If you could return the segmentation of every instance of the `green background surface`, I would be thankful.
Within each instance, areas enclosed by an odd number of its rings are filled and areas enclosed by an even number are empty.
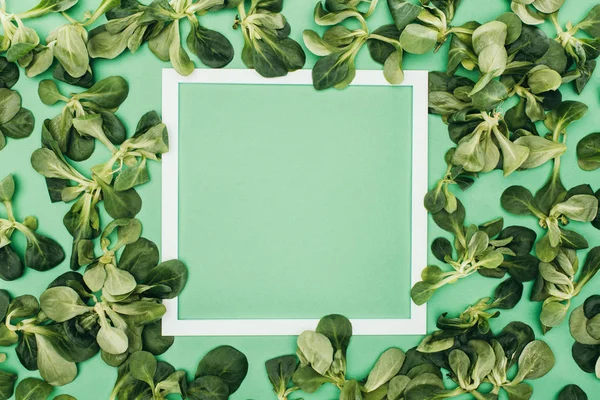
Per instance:
[[[179,258],[190,267],[189,288],[179,297],[181,319],[274,318],[317,318],[337,312],[352,318],[410,318],[410,241],[412,153],[412,87],[352,87],[345,91],[316,92],[310,84],[299,86],[180,84],[179,139]],[[378,107],[366,114],[363,99],[377,99]],[[231,109],[240,121],[253,121],[244,125],[231,123]],[[307,296],[297,296],[288,283],[305,290]],[[306,116],[322,115],[318,122]]]
[[[17,215],[22,218],[32,213],[40,219],[40,233],[52,235],[68,250],[71,239],[61,223],[68,206],[63,204],[51,204],[46,192],[43,178],[35,173],[29,163],[30,154],[39,146],[40,122],[59,113],[59,107],[46,107],[39,101],[36,92],[39,79],[29,80],[23,76],[16,87],[24,99],[24,105],[35,113],[37,122],[35,133],[31,138],[20,141],[10,140],[6,149],[0,153],[0,175],[15,173],[18,189],[14,204]],[[271,357],[294,352],[295,337],[235,338],[217,338],[178,338],[174,346],[162,358],[192,375],[200,358],[209,350],[224,343],[235,346],[248,356],[251,365],[248,377],[238,392],[231,396],[233,400],[273,398],[262,364]],[[142,114],[150,109],[161,110],[161,69],[169,66],[159,61],[144,47],[136,55],[126,54],[116,60],[95,62],[95,70],[99,78],[120,74],[130,82],[131,95],[118,112],[128,127],[133,128]],[[498,171],[486,175],[468,192],[460,195],[468,210],[467,223],[479,223],[501,216],[505,216],[507,225],[520,224],[539,230],[536,219],[508,216],[500,209],[499,198],[503,190],[510,185],[521,184],[532,190],[538,189],[549,175],[551,169],[547,166],[533,171],[517,173],[505,180]],[[556,354],[557,365],[546,377],[533,383],[535,400],[555,399],[559,390],[568,383],[578,383],[594,399],[600,386],[597,379],[579,370],[570,355],[572,341],[566,323],[544,336]],[[598,113],[600,109],[599,80],[596,73],[583,96],[577,97],[569,86],[562,90],[566,99],[579,99],[591,106],[587,118],[572,125],[569,137],[570,152],[564,157],[563,180],[567,187],[590,182],[596,190],[600,184],[600,172],[583,172],[576,166],[575,145],[584,136],[597,130]],[[439,314],[446,311],[457,313],[479,298],[490,295],[497,282],[491,279],[474,276],[439,291],[429,304],[428,320],[431,331]],[[416,345],[421,337],[354,337],[351,343],[348,356],[348,377],[363,378],[381,352],[394,345],[406,350]],[[107,399],[116,375],[116,370],[104,365],[99,356],[79,366],[79,375],[75,382],[54,392],[71,394],[81,400]],[[153,164],[151,168],[152,182],[138,190],[145,202],[139,217],[144,222],[144,236],[160,243],[160,196],[161,187],[160,166]],[[430,116],[430,186],[444,173],[443,155],[451,145],[444,125],[438,117]],[[509,2],[502,0],[464,0],[455,19],[457,25],[472,19],[485,22],[509,10]],[[14,295],[28,293],[39,295],[55,275],[69,270],[66,262],[55,270],[44,273],[29,271],[17,282],[0,282],[0,287],[6,288]],[[302,28],[313,28],[313,1],[287,0],[284,13],[292,24],[292,36],[300,41]],[[517,320],[529,323],[541,338],[538,320],[541,305],[524,299],[514,310],[504,312],[492,325],[497,332],[508,322]],[[202,18],[204,25],[225,32],[240,53],[242,43],[241,34],[230,29],[235,15],[235,11],[223,11]],[[447,43],[436,55],[407,56],[404,63],[407,69],[444,69],[447,51]],[[596,2],[592,0],[568,0],[559,18],[562,23],[579,21]],[[311,292],[312,288],[297,285],[294,279],[280,283],[287,288],[287,296],[293,296],[301,303]],[[60,16],[50,16],[30,24],[43,36],[65,20]],[[368,23],[373,29],[391,21],[384,1],[380,1],[377,11]],[[8,363],[2,366],[19,373],[20,379],[38,374],[25,371],[19,364],[13,350],[8,349]],[[574,228],[588,237],[592,246],[600,245],[600,234],[592,228],[573,223]],[[600,278],[596,277],[573,303],[578,305],[591,294],[599,292]],[[331,399],[337,397],[335,389],[325,387],[316,394],[302,397],[312,400]],[[379,69],[364,49],[357,61],[358,69]],[[34,4],[36,0],[7,0],[8,6],[16,12],[23,11]],[[230,121],[241,126],[258,123],[256,119],[237,119],[242,112],[231,107]],[[380,107],[378,97],[362,99],[364,116]],[[86,9],[95,7],[99,2],[82,0],[73,15],[81,16]],[[315,126],[330,117],[323,113],[307,115]],[[442,233],[430,221],[428,230],[430,241]],[[238,55],[229,68],[243,68]],[[94,157],[97,162],[107,156],[99,148]],[[309,55],[307,69],[314,64],[315,58]],[[254,100],[246,97],[244,104],[250,105]],[[204,121],[198,117],[197,123],[200,128]],[[198,289],[190,285],[186,290],[193,291]],[[532,284],[526,284],[527,295]],[[548,33],[554,35],[549,25]],[[267,112],[264,118],[272,118]]]

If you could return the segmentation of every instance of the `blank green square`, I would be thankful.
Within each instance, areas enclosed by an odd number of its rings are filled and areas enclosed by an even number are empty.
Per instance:
[[[356,86],[343,91],[316,92],[311,86],[208,84],[180,84],[179,135],[179,256],[190,268],[190,281],[179,299],[180,319],[259,319],[316,318],[331,313],[340,313],[352,318],[410,318],[412,127],[412,87]]]

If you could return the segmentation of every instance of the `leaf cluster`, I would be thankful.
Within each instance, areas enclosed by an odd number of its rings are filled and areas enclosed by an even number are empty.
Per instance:
[[[74,380],[77,374],[77,363],[85,361],[101,352],[103,360],[114,367],[125,363],[130,355],[142,351],[155,355],[163,354],[173,343],[173,338],[161,336],[160,321],[166,310],[159,300],[176,297],[182,291],[187,280],[187,268],[180,262],[175,260],[159,263],[158,249],[155,244],[141,237],[141,224],[136,220],[116,220],[102,234],[103,256],[93,257],[93,251],[86,247],[85,254],[91,260],[84,275],[74,272],[67,272],[53,281],[37,300],[34,296],[26,295],[13,298],[5,291],[0,292],[0,309],[2,321],[0,328],[0,346],[16,345],[16,353],[24,367],[30,370],[39,370],[42,378],[52,386],[62,386]],[[121,248],[121,255],[118,259],[113,252]],[[116,239],[113,246],[110,238]]]
[[[51,120],[45,120],[42,129],[42,148],[35,151],[31,158],[32,165],[36,171],[45,177],[51,200],[57,202],[74,203],[62,221],[73,237],[73,250],[71,258],[71,269],[78,269],[79,241],[92,239],[100,236],[100,221],[98,203],[102,200],[108,214],[114,219],[133,218],[141,210],[142,200],[134,188],[145,183],[150,179],[147,167],[147,159],[159,161],[163,153],[168,152],[168,134],[165,126],[156,112],[149,112],[141,118],[133,135],[127,139],[123,126],[111,112],[100,113],[84,111],[78,117],[70,119],[71,109],[67,104],[62,114]],[[127,85],[121,77],[112,77],[99,82],[89,91],[76,96],[76,100],[87,107],[92,104],[108,108],[115,107],[122,103],[127,94]],[[92,168],[90,177],[83,175],[66,158],[63,149],[67,146],[67,154],[73,155],[65,141],[84,143],[93,151],[96,139],[104,144],[111,153],[109,160]],[[57,129],[56,126],[67,120],[72,126],[67,130]],[[41,90],[41,96],[48,101],[54,91]],[[46,89],[55,86],[49,83],[43,85]],[[82,151],[76,150],[77,155],[82,155]],[[85,154],[92,154],[86,149]]]
[[[94,153],[96,138],[78,128],[78,124],[82,124],[82,120],[96,116],[102,120],[102,128],[106,137],[101,138],[106,146],[112,149],[116,145],[122,144],[126,137],[126,131],[122,122],[115,114],[119,107],[127,98],[129,91],[129,86],[123,78],[118,76],[111,76],[100,81],[87,90],[77,94],[72,93],[68,98],[60,93],[55,82],[51,80],[44,80],[39,83],[38,93],[42,102],[47,105],[53,105],[59,102],[66,103],[60,114],[50,120],[47,128],[58,144],[61,152],[74,161],[82,161],[87,159]]]
[[[572,348],[572,355],[576,363],[584,372],[593,373],[600,379],[600,296],[594,295],[588,298],[583,304],[573,310],[571,314],[569,323],[571,335],[576,340]]]
[[[110,398],[124,400],[140,398],[158,400],[164,400],[170,395],[179,395],[182,399],[197,400],[211,399],[220,400],[225,400],[238,389],[247,374],[248,362],[245,356],[235,348],[228,346],[221,346],[210,351],[199,363],[195,379],[188,383],[185,371],[177,370],[171,365],[162,361],[157,361],[153,354],[145,351],[139,351],[132,354],[128,360],[119,367],[118,376]]]
[[[426,266],[421,275],[422,280],[414,285],[411,291],[411,297],[416,304],[425,304],[437,290],[446,285],[454,283],[458,280],[469,276],[477,272],[483,275],[498,278],[504,276],[507,272],[518,281],[522,282],[534,280],[537,275],[538,259],[530,254],[537,236],[535,232],[527,228],[519,226],[511,226],[504,229],[504,222],[502,218],[494,220],[479,226],[475,225],[465,226],[465,207],[457,200],[456,210],[451,213],[443,209],[433,215],[434,222],[442,229],[454,235],[453,243],[445,238],[438,238],[432,243],[431,250],[434,256],[440,261],[450,266],[451,270],[446,272],[436,265]]]
[[[457,345],[460,341],[464,342],[466,337],[471,337],[480,336],[485,337],[489,336],[491,328],[490,321],[500,315],[499,310],[509,310],[513,308],[518,304],[522,297],[523,291],[523,283],[511,277],[499,284],[496,289],[493,297],[482,298],[477,302],[469,307],[456,318],[450,318],[447,313],[441,314],[436,323],[438,330],[424,339],[416,349],[423,353],[436,353],[447,350]]]
[[[325,384],[332,384],[340,390],[340,400],[378,400],[387,399],[424,400],[452,398],[468,393],[479,399],[497,399],[501,389],[510,394],[510,398],[528,400],[534,390],[524,381],[537,379],[547,374],[555,364],[554,355],[546,343],[535,339],[533,330],[525,324],[516,321],[507,325],[499,335],[493,335],[489,329],[485,334],[475,329],[456,336],[451,346],[443,349],[421,352],[422,348],[414,348],[405,353],[397,348],[388,349],[379,358],[366,378],[359,380],[346,378],[346,354],[352,331],[351,323],[340,315],[331,315],[322,319],[315,331],[305,331],[298,338],[298,354],[279,357],[266,362],[267,373],[279,400],[284,400],[297,390],[311,394]],[[443,379],[442,369],[447,370],[456,387],[447,389]],[[479,387],[485,384],[492,384],[492,390],[486,393]]]
[[[53,73],[54,78],[72,84],[89,88],[93,82],[93,78],[87,46],[89,37],[87,28],[96,22],[99,18],[119,4],[121,0],[102,0],[93,12],[88,12],[82,20],[78,21],[69,16],[66,12],[78,3],[78,0],[41,0],[36,6],[24,13],[10,13],[3,1],[0,11],[5,36],[0,37],[0,54],[5,52],[8,60],[17,63],[26,70],[27,77],[35,77],[50,69],[56,59],[58,62]],[[67,23],[51,31],[43,43],[36,31],[25,25],[24,21],[42,17],[52,13],[60,13],[67,19]]]
[[[18,82],[20,74],[17,65],[9,61],[4,57],[0,57],[0,151],[6,147],[7,143],[7,138],[14,139],[21,139],[29,137],[33,131],[35,122],[32,112],[21,106],[22,100],[18,92],[10,89]]]
[[[0,369],[0,400],[9,400],[13,395],[17,379],[17,375],[13,373],[6,371]],[[6,360],[6,355],[0,352],[0,365]],[[0,299],[4,295],[4,291],[0,290]]]
[[[9,175],[0,182],[0,200],[6,211],[6,218],[0,218],[0,279],[7,281],[15,280],[23,275],[25,266],[38,271],[47,271],[59,265],[65,258],[65,254],[62,248],[56,241],[37,232],[39,223],[35,217],[29,216],[22,221],[16,219],[13,204],[13,198],[15,194],[15,183],[13,175]],[[24,257],[20,256],[16,248],[12,244],[12,236],[17,232],[23,236],[27,242]]]

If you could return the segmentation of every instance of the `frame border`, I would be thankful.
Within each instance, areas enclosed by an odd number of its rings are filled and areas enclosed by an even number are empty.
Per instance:
[[[188,83],[288,85],[312,85],[311,70],[299,70],[284,77],[267,79],[262,77],[253,70],[233,69],[197,69],[188,77],[180,76],[173,68],[163,69],[162,78],[162,118],[169,131],[170,151],[162,157],[162,260],[178,258],[178,206],[179,186],[178,179],[172,179],[179,176],[179,85]],[[406,71],[404,83],[395,86],[413,87],[412,162],[411,287],[421,279],[421,273],[427,264],[427,231],[428,215],[421,202],[428,190],[428,71]],[[178,308],[178,298],[163,301],[167,310],[162,323],[163,334],[170,336],[295,336],[306,330],[315,329],[319,319],[275,319],[189,320],[179,319]],[[427,321],[426,305],[418,306],[411,301],[410,318],[396,319],[352,319],[354,335],[426,335]],[[389,86],[381,71],[359,70],[351,86]]]

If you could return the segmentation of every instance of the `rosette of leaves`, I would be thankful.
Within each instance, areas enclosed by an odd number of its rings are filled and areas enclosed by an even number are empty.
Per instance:
[[[123,192],[150,181],[147,165],[147,160],[160,161],[163,153],[169,152],[167,129],[156,112],[152,111],[144,115],[138,123],[135,134],[130,138],[121,143],[118,147],[113,144],[105,130],[105,125],[101,116],[97,114],[87,115],[73,120],[73,126],[81,134],[86,137],[97,139],[107,147],[113,155],[107,162],[95,166],[91,168],[92,173],[107,184],[112,184],[117,192]]]
[[[388,3],[397,27],[401,32],[400,39],[400,44],[404,51],[414,54],[425,54],[435,49],[437,51],[453,33],[464,33],[466,28],[460,27],[454,28],[450,25],[454,17],[456,9],[461,2],[456,0],[428,1],[421,1],[419,5],[415,5],[405,0],[390,0]],[[472,30],[467,30],[467,33],[472,33]]]
[[[542,211],[536,199],[529,190],[521,186],[512,186],[505,190],[501,198],[502,207],[510,213],[517,215],[530,215],[538,218],[540,226],[547,230],[546,235],[536,243],[536,255],[542,262],[550,263],[559,255],[561,248],[572,250],[580,250],[588,248],[588,241],[577,232],[563,228],[568,225],[571,221],[588,222],[594,221],[598,213],[598,200],[589,186],[583,185],[566,192],[561,193],[552,199],[544,199],[552,204],[552,208],[546,213]]]
[[[448,313],[441,314],[438,319],[436,325],[438,330],[424,338],[416,349],[423,353],[436,353],[447,350],[455,346],[462,338],[479,336],[484,337],[489,336],[491,331],[490,320],[498,317],[501,312],[493,309],[509,310],[515,307],[522,298],[523,290],[523,284],[513,278],[509,278],[500,284],[496,289],[493,298],[488,297],[480,299],[478,302],[470,306],[457,317],[453,318],[448,317]]]
[[[155,400],[164,400],[170,395],[176,395],[185,396],[186,390],[186,378],[185,371],[177,371],[171,364],[161,361],[157,361],[154,355],[145,351],[138,351],[130,355],[128,360],[119,367],[117,381],[109,399],[128,399],[143,398]]]
[[[546,65],[537,65],[531,69],[518,80],[512,75],[501,79],[505,86],[512,88],[508,96],[517,95],[520,101],[513,112],[521,112],[520,108],[520,103],[524,103],[523,105],[525,114],[531,122],[544,121],[546,116],[546,112],[555,108],[562,102],[562,96],[557,89],[562,85],[562,78],[560,74]]]
[[[17,375],[13,373],[0,369],[0,400],[8,400],[13,396],[16,380],[17,382]],[[6,355],[0,352],[0,365],[6,360]]]
[[[25,266],[38,271],[47,271],[59,265],[65,258],[65,254],[62,248],[56,241],[37,232],[38,226],[37,219],[32,216],[26,217],[22,222],[16,219],[12,202],[15,191],[15,183],[12,174],[0,181],[0,201],[6,210],[7,218],[0,218],[0,278],[7,281],[15,280],[23,275]],[[23,262],[18,253],[12,245],[12,236],[16,231],[25,237],[27,244]]]
[[[464,192],[474,184],[477,174],[465,171],[461,166],[457,166],[452,163],[452,159],[455,149],[450,149],[446,154],[445,158],[447,166],[446,173],[443,178],[438,181],[435,188],[428,192],[424,199],[424,207],[431,213],[436,213],[444,210],[449,213],[453,213],[458,208],[458,201],[456,196],[450,190],[451,186],[456,185]]]
[[[268,78],[284,76],[288,73],[302,68],[306,61],[306,56],[300,44],[289,37],[291,29],[286,19],[281,13],[283,9],[283,0],[250,0],[248,10],[246,6],[247,1],[240,1],[237,8],[238,14],[233,29],[241,28],[244,39],[244,48],[242,54],[243,63],[249,68],[254,69],[262,76]]]
[[[508,393],[511,399],[529,399],[533,391],[530,385],[523,381],[537,379],[548,373],[553,367],[555,362],[553,353],[545,343],[534,339],[533,332],[527,325],[520,323],[510,323],[497,338],[476,338],[466,339],[461,346],[436,354],[431,354],[431,358],[450,372],[449,376],[458,386],[454,389],[447,389],[441,384],[434,385],[426,381],[409,389],[405,394],[406,399],[435,399],[453,398],[462,394],[469,393],[476,399],[496,399],[502,390]],[[483,383],[492,383],[492,390],[484,391]],[[512,373],[510,378],[508,378],[509,369]],[[515,366],[517,371],[513,372]]]
[[[579,273],[579,261],[575,250],[561,249],[555,260],[549,263],[541,263],[539,267],[540,274],[532,292],[532,301],[543,301],[542,311],[540,317],[543,329],[546,332],[562,323],[566,317],[570,307],[571,300],[579,294],[583,288],[597,273],[600,268],[600,247],[596,247],[589,252],[583,267]]]
[[[464,227],[465,209],[461,202],[457,200],[457,209],[452,213],[443,210],[432,215],[435,223],[442,229],[454,235],[454,247],[449,240],[440,237],[434,241],[431,247],[432,252],[437,259],[451,267],[452,271],[445,271],[435,265],[426,266],[421,275],[422,281],[416,283],[411,290],[411,297],[416,304],[420,305],[426,303],[438,289],[448,284],[452,284],[477,272],[486,276],[502,277],[507,271],[512,275],[521,280],[531,280],[536,273],[537,264],[528,257],[533,245],[530,230],[522,227],[509,227],[503,230],[503,219],[498,219],[480,226],[472,225]]]
[[[17,399],[46,400],[50,399],[53,391],[53,386],[44,381],[36,378],[29,377],[18,383],[15,393]],[[66,394],[62,394],[51,398],[54,400],[77,400],[73,397]]]
[[[564,31],[557,18],[557,14],[550,15],[550,19],[556,28],[557,34],[556,40],[564,49],[571,61],[568,70],[563,77],[563,82],[568,82],[573,81],[575,89],[580,95],[587,85],[597,65],[596,59],[600,56],[600,5],[596,5],[579,24],[574,25],[570,22],[568,22]],[[580,31],[584,32],[590,37],[582,38],[575,36]]]
[[[157,361],[153,354],[143,351],[134,352],[127,361],[120,366],[117,379],[113,390],[109,399],[122,399],[145,398],[156,400],[165,400],[168,395],[175,394],[187,399],[196,400],[211,398],[226,399],[238,389],[247,374],[248,362],[244,354],[229,346],[220,346],[207,354],[200,362],[196,379],[189,384],[186,379],[185,371],[177,370],[171,365],[162,361]]]
[[[0,13],[1,21],[4,32],[4,36],[0,36],[0,52],[6,52],[7,59],[12,62],[18,62],[21,67],[26,68],[26,72],[28,76],[33,76],[48,69],[52,63],[53,59],[52,51],[48,47],[43,45],[37,33],[34,29],[28,27],[22,22],[24,20],[42,17],[50,13],[57,13],[66,11],[76,4],[79,0],[41,0],[34,8],[22,13],[11,13],[7,10],[5,1],[0,2]],[[45,62],[46,65],[43,71],[39,71],[39,67],[40,59],[46,58],[47,53],[50,55],[50,62]]]
[[[35,123],[32,112],[21,106],[22,100],[18,92],[8,89],[15,84],[18,77],[18,69],[15,75],[13,68],[16,65],[3,61],[0,57],[0,69],[4,63],[4,68],[0,72],[0,103],[0,151],[6,147],[7,143],[7,138],[14,139],[21,139],[29,137],[33,131]]]
[[[79,269],[78,256],[79,243],[81,240],[92,239],[100,235],[100,219],[98,205],[102,200],[106,211],[113,219],[132,218],[141,210],[141,199],[138,193],[133,189],[118,192],[113,187],[93,175],[89,178],[83,175],[67,161],[62,152],[59,145],[50,132],[51,120],[46,120],[42,128],[42,142],[43,148],[37,150],[32,154],[31,161],[33,168],[45,178],[49,194],[52,202],[74,203],[63,219],[63,223],[73,238],[73,243],[70,263],[71,269]]]
[[[457,385],[456,389],[447,389],[442,385],[432,385],[427,381],[407,391],[405,399],[437,399],[452,398],[469,392],[475,399],[497,399],[500,392],[505,391],[511,399],[530,399],[534,389],[525,381],[537,379],[547,374],[555,365],[555,358],[549,346],[543,342],[535,339],[534,331],[527,325],[520,322],[512,322],[504,328],[500,334],[495,336],[489,331],[483,334],[475,330],[457,337],[455,345],[450,348],[428,354],[433,363],[451,372],[449,376]],[[484,393],[484,383],[492,383],[492,389]]]
[[[600,133],[593,133],[583,138],[578,144],[577,153],[578,163],[581,169],[588,171],[593,171],[600,168]]]
[[[344,89],[353,81],[356,71],[355,60],[360,50],[370,37],[370,32],[366,20],[373,12],[379,0],[370,1],[368,9],[362,9],[364,0],[331,0],[324,4],[320,1],[316,6],[314,14],[315,21],[318,25],[329,27],[322,38],[313,30],[304,30],[303,35],[304,42],[308,49],[320,58],[315,65],[312,72],[313,84],[318,91],[334,87],[338,89]],[[399,47],[399,36],[395,39],[384,39],[392,44],[398,50],[394,68],[397,72],[401,65],[401,51]],[[360,28],[351,30],[340,24],[348,19],[356,19],[360,24]],[[400,76],[394,77],[398,84],[404,79],[400,68]]]
[[[225,6],[223,0],[202,0],[193,2],[189,0],[155,0],[146,6],[135,0],[121,1],[121,5],[107,14],[108,23],[94,30],[89,40],[88,49],[92,58],[114,59],[127,49],[134,53],[147,40],[150,49],[156,57],[165,62],[170,61],[177,72],[185,76],[190,75],[195,67],[187,51],[183,48],[180,27],[182,21],[187,19],[192,27],[187,39],[188,50],[198,57],[203,64],[213,68],[222,68],[233,60],[234,50],[228,39],[218,32],[206,28],[200,24],[197,17]]]
[[[54,81],[50,80],[41,81],[38,90],[39,97],[45,105],[53,105],[59,102],[67,103],[60,114],[53,118],[47,126],[48,130],[59,146],[61,152],[74,161],[82,161],[88,159],[93,153],[95,149],[95,142],[94,138],[79,131],[75,125],[74,120],[84,118],[91,115],[95,115],[101,118],[103,130],[111,145],[121,144],[126,138],[125,126],[115,114],[119,107],[126,99],[129,93],[128,83],[120,76],[112,76],[99,81],[86,91],[66,97],[60,93]]]
[[[511,0],[511,9],[526,25],[538,25],[544,23],[547,18],[552,14],[558,11],[564,4],[565,0]]]
[[[74,319],[87,321],[87,330],[96,332],[95,339],[102,352],[103,359],[110,365],[118,366],[131,354],[144,349],[157,354],[163,354],[172,344],[172,339],[163,339],[153,342],[160,334],[155,323],[161,319],[166,310],[159,300],[177,297],[184,287],[188,276],[187,268],[179,260],[171,260],[158,264],[158,252],[155,245],[146,239],[141,238],[141,224],[136,220],[121,219],[111,222],[104,231],[100,240],[103,253],[99,258],[94,256],[92,242],[81,242],[79,255],[81,263],[89,263],[82,279],[83,283],[69,280],[46,290],[40,297],[41,308],[48,317],[57,322],[66,322]],[[118,261],[114,253],[122,248],[123,252]],[[115,243],[109,238],[116,232]],[[146,332],[147,326],[151,330]]]
[[[54,64],[54,59],[58,60],[59,64],[54,72],[55,78],[73,84],[89,87],[93,80],[90,64],[90,59],[87,49],[88,33],[86,29],[93,24],[107,11],[119,4],[119,0],[103,0],[94,12],[87,13],[83,21],[77,21],[68,16],[65,12],[77,3],[77,0],[42,0],[37,6],[26,12],[14,15],[6,20],[3,24],[9,45],[6,57],[11,61],[17,61],[26,71],[27,77],[34,77],[48,70]],[[68,19],[69,23],[59,27],[52,31],[46,39],[46,44],[41,43],[40,38],[34,30],[25,26],[22,19],[38,18],[53,12],[60,12]]]
[[[308,393],[314,393],[325,384],[331,384],[335,386],[341,391],[340,398],[365,399],[383,398],[394,387],[401,382],[391,383],[392,379],[399,374],[405,363],[406,355],[402,350],[395,348],[390,348],[381,355],[366,379],[362,380],[351,379],[346,377],[347,365],[346,354],[352,335],[352,326],[349,320],[340,315],[330,315],[321,319],[315,331],[305,331],[297,339],[297,357],[293,355],[279,357],[266,362],[267,374],[275,392],[280,400],[286,399],[292,393],[299,390]]]
[[[600,379],[600,296],[594,295],[588,298],[584,303],[575,309],[571,314],[569,323],[571,335],[575,340],[572,350],[572,355],[576,363],[584,372],[593,373]]]
[[[512,140],[507,126],[500,113],[496,112],[489,113],[484,111],[473,113],[456,113],[449,119],[451,139],[458,144],[452,158],[452,163],[461,167],[467,172],[490,172],[501,165],[504,176],[508,176],[523,166],[529,158],[531,150],[523,144],[518,144]]]
[[[85,361],[97,354],[98,350],[94,337],[88,332],[81,331],[79,321],[71,321],[63,323],[53,323],[40,309],[38,301],[33,295],[22,295],[11,300],[6,311],[6,315],[3,322],[0,326],[0,346],[10,346],[17,343],[15,350],[22,365],[27,369],[31,371],[39,370],[41,377],[49,384],[53,386],[63,386],[73,381],[77,374],[77,363]]]

